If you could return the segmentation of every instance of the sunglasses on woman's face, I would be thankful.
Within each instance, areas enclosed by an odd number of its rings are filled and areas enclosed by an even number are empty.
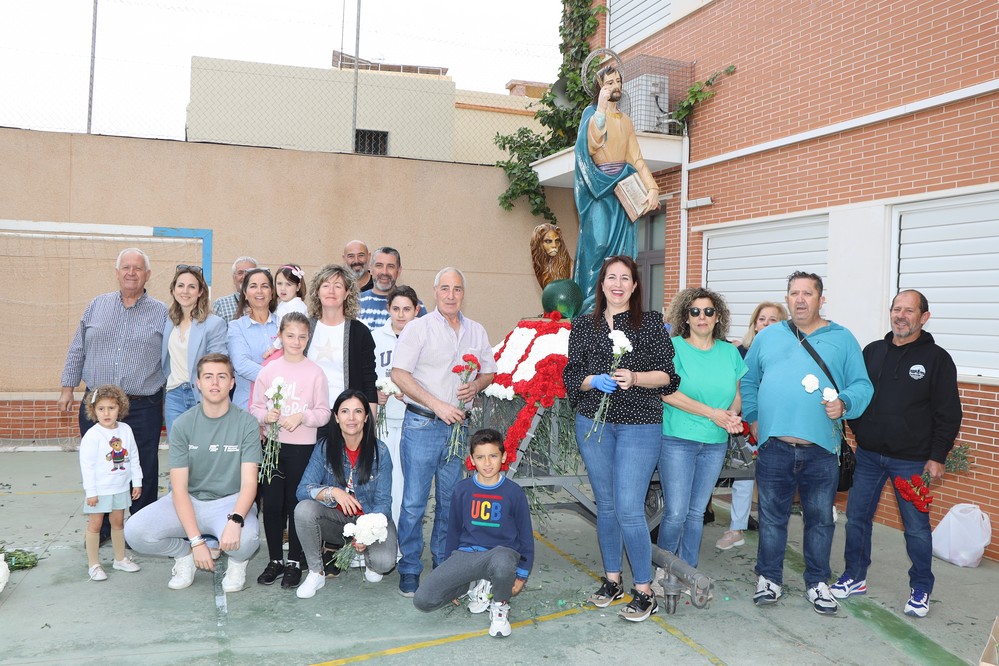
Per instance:
[[[176,265],[176,272],[180,273],[183,272],[191,272],[199,274],[203,273],[203,270],[201,266],[193,265],[181,264]]]
[[[688,310],[688,314],[692,317],[698,317],[702,314],[702,309],[697,307],[690,307]],[[716,312],[715,308],[711,307],[705,307],[703,311],[704,316],[709,318],[714,316]]]

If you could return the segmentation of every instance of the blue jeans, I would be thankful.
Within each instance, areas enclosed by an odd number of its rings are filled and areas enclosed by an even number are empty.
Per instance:
[[[423,531],[423,519],[427,506],[432,480],[435,485],[434,522],[431,535],[430,548],[434,568],[446,559],[446,542],[451,498],[454,487],[462,477],[465,455],[448,457],[448,443],[451,427],[438,419],[430,419],[407,411],[403,422],[400,454],[404,477],[403,497],[398,529],[400,550],[403,556],[398,565],[399,574],[420,574],[423,568],[421,558],[424,544]],[[467,427],[463,427],[463,441],[467,441]]]
[[[894,458],[874,453],[859,447],[856,450],[857,464],[854,476],[854,485],[850,491],[847,508],[845,559],[845,573],[855,580],[865,580],[871,561],[871,551],[873,520],[885,483],[899,476],[907,479],[923,472],[925,461],[913,461]],[[908,573],[910,586],[928,593],[932,592],[935,579],[931,571],[932,553],[932,543],[929,514],[920,511],[910,502],[903,499],[895,488],[896,499],[903,525],[906,550],[911,563]]]
[[[830,554],[835,525],[832,512],[839,476],[838,457],[820,446],[795,446],[771,437],[759,447],[756,471],[759,515],[759,541],[756,573],[780,585],[783,581],[783,564],[787,538],[787,528],[794,496],[798,491],[802,507],[804,525],[803,548],[805,563],[804,579],[808,587],[830,579]]]
[[[645,500],[651,479],[658,461],[661,447],[661,424],[633,425],[607,423],[587,440],[585,435],[593,429],[593,420],[577,413],[575,424],[576,438],[593,493],[597,510],[597,535],[605,573],[621,573],[623,566],[622,546],[627,553],[636,585],[649,584],[652,579],[652,559],[651,542],[645,516]]]
[[[142,493],[139,499],[131,502],[130,513],[134,514],[144,507],[156,501],[158,492],[158,449],[163,421],[164,390],[160,389],[157,393],[150,396],[130,396],[129,414],[122,421],[131,426],[138,450],[140,464],[143,474]],[[81,436],[95,424],[86,417],[84,401],[81,401],[79,419]]]
[[[726,444],[703,443],[663,435],[658,467],[665,507],[657,544],[660,548],[678,555],[685,562],[693,567],[697,567],[702,533],[704,512],[723,465],[727,448]]]
[[[195,396],[194,389],[190,383],[184,383],[166,392],[164,402],[164,416],[168,440],[172,427],[172,425],[176,418],[192,407],[198,404],[198,400]]]

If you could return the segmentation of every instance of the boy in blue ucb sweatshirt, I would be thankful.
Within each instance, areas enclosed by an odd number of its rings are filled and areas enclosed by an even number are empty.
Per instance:
[[[470,454],[477,473],[457,483],[452,496],[446,543],[448,556],[426,579],[416,592],[413,604],[422,611],[433,611],[467,594],[470,599],[468,607],[473,614],[490,610],[490,636],[501,637],[510,636],[509,600],[523,589],[533,564],[534,549],[533,530],[527,498],[522,488],[502,474],[501,469],[506,460],[502,435],[494,429],[482,429],[473,434],[470,440]]]

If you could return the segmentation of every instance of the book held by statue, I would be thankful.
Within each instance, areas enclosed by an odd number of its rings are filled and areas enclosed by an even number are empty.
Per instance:
[[[637,172],[619,182],[615,187],[614,191],[630,220],[634,222],[641,216],[645,209],[646,199],[648,191]]]

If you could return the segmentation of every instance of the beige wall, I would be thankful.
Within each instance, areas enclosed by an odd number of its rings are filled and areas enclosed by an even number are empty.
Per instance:
[[[271,268],[295,260],[309,273],[327,261],[340,261],[344,243],[356,237],[372,246],[393,245],[403,254],[403,280],[430,302],[433,274],[444,265],[460,266],[468,276],[467,314],[485,325],[494,344],[522,318],[540,313],[540,290],[532,272],[527,240],[538,222],[524,205],[506,213],[495,202],[507,182],[498,168],[378,157],[0,129],[0,219],[105,225],[213,228],[214,296],[231,292],[230,268],[233,257],[249,253]],[[197,243],[118,236],[53,239],[0,231],[0,273],[8,287],[0,298],[5,328],[5,362],[0,365],[0,393],[56,390],[66,350],[80,315],[93,295],[114,289],[113,258],[121,248],[136,245],[150,252],[155,263],[149,291],[164,300],[174,264],[201,262]],[[569,249],[575,249],[577,229],[570,190],[552,190],[548,197],[564,225]]]
[[[191,94],[187,117],[187,140],[192,141],[336,152],[353,152],[352,134],[354,70],[307,68],[197,57],[192,59]],[[509,134],[524,126],[539,129],[534,117],[522,113],[532,100],[524,97],[456,90],[453,81],[447,76],[370,71],[358,72],[357,128],[388,132],[388,155],[395,157],[490,164],[505,156],[492,142],[496,133]]]

